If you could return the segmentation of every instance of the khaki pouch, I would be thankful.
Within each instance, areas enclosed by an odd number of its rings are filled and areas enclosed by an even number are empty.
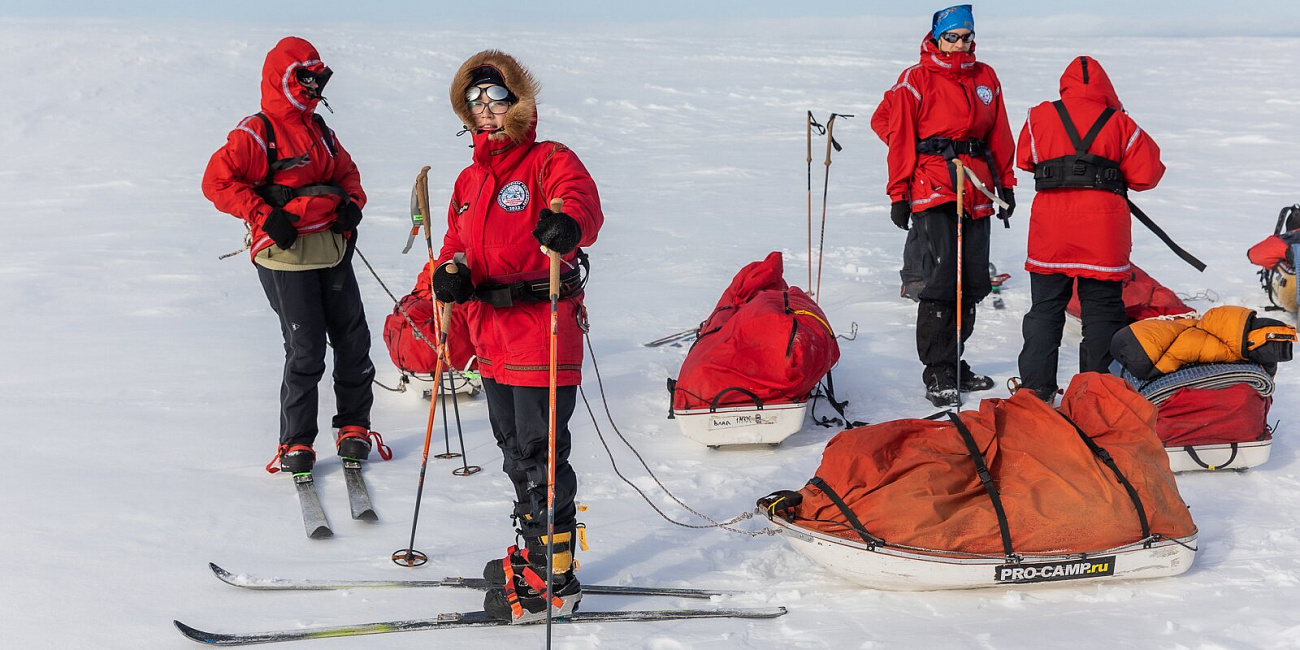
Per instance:
[[[327,230],[299,235],[289,249],[285,250],[274,244],[263,249],[254,256],[254,262],[267,269],[285,271],[301,271],[335,267],[342,261],[346,253],[346,241],[341,233]]]

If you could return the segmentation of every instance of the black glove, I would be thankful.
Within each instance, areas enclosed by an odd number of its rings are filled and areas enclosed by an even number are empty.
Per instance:
[[[896,226],[905,231],[909,230],[908,222],[911,215],[910,201],[903,200],[892,202],[890,210],[890,219]]]
[[[331,230],[338,233],[342,233],[355,230],[362,219],[362,213],[360,208],[350,200],[337,209],[335,223],[331,226]]]
[[[293,224],[300,220],[299,216],[276,207],[265,219],[262,225],[262,230],[282,249],[288,250],[298,238],[298,231]]]
[[[1016,206],[1013,189],[1009,188],[1000,188],[999,193],[999,197],[1007,204],[1007,208],[998,208],[997,217],[1005,222],[1012,216]]]
[[[802,501],[803,495],[797,491],[785,490],[778,490],[758,500],[758,506],[772,517],[781,517],[788,521],[792,521],[797,507]]]
[[[432,280],[433,293],[437,300],[444,303],[454,302],[463,303],[469,300],[474,291],[469,268],[457,263],[449,262],[439,266],[434,272]],[[455,273],[448,271],[452,266],[456,269]]]
[[[576,248],[581,239],[581,229],[576,220],[562,212],[552,212],[549,208],[540,210],[540,219],[537,226],[532,233],[535,239],[544,246],[553,251],[562,255],[567,254]]]

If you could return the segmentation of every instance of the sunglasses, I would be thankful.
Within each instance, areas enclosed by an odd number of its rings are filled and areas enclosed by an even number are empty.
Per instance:
[[[482,114],[485,109],[489,110],[493,115],[504,115],[511,106],[511,102],[503,100],[498,100],[485,103],[478,101],[470,101],[468,105],[470,112],[475,115]]]
[[[938,37],[942,40],[948,43],[953,44],[960,42],[969,43],[973,41],[975,34],[972,32],[962,35],[954,32],[944,32]]]
[[[495,101],[506,100],[510,94],[507,88],[499,85],[492,85],[485,88],[480,88],[476,86],[470,87],[466,93],[466,101],[474,103],[485,95],[488,100]]]

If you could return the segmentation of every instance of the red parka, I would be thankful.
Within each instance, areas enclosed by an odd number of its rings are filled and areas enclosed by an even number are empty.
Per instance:
[[[272,123],[279,160],[305,155],[309,158],[300,166],[275,172],[271,182],[295,188],[318,183],[331,184],[342,188],[359,208],[365,206],[366,196],[361,186],[359,173],[350,156],[334,136],[337,153],[331,153],[323,133],[312,117],[319,98],[308,97],[306,90],[298,83],[295,74],[300,67],[323,73],[325,66],[315,48],[308,41],[295,37],[281,39],[267,55],[263,66],[261,89],[261,111]],[[274,208],[253,191],[266,180],[268,169],[267,134],[261,120],[254,115],[244,119],[228,136],[226,145],[214,153],[207,166],[202,183],[202,192],[219,210],[245,220],[252,228],[252,255],[274,243],[260,228]],[[334,223],[337,208],[345,201],[338,195],[296,197],[282,208],[299,216],[296,226],[300,234],[324,230]]]
[[[1026,270],[1033,273],[1058,274],[1104,280],[1125,280],[1130,268],[1131,218],[1125,197],[1106,190],[1087,188],[1056,188],[1038,192],[1034,198],[1030,222]],[[1129,190],[1140,191],[1155,187],[1165,172],[1158,145],[1124,111],[1106,71],[1092,57],[1075,57],[1060,79],[1060,97],[1080,137],[1084,136],[1107,107],[1117,109],[1089,147],[1089,153],[1117,162]],[[1019,168],[1032,172],[1040,162],[1076,153],[1056,108],[1048,101],[1031,108],[1019,138],[1016,160]]]
[[[896,84],[887,92],[872,119],[872,127],[889,147],[887,192],[891,201],[910,200],[914,212],[925,211],[956,200],[956,195],[948,165],[941,156],[917,154],[917,141],[933,137],[961,140],[976,139],[984,141],[992,155],[993,171],[984,157],[960,154],[961,161],[991,191],[996,187],[1015,187],[1012,165],[1014,146],[999,81],[992,68],[975,60],[973,43],[969,52],[942,53],[928,32],[921,45],[920,62],[902,72]],[[994,214],[994,206],[987,196],[968,186],[965,191],[965,213],[977,218]]]
[[[532,234],[542,209],[554,198],[564,199],[563,212],[576,220],[582,230],[581,247],[593,245],[603,221],[597,187],[574,152],[556,142],[536,142],[536,80],[519,64],[505,53],[489,50],[473,57],[464,64],[453,81],[450,94],[452,106],[467,126],[475,124],[465,105],[465,93],[472,81],[472,71],[486,64],[496,67],[517,99],[504,117],[504,130],[496,133],[475,132],[473,163],[461,172],[455,183],[448,214],[448,228],[439,257],[440,264],[463,252],[475,286],[523,273],[532,278],[546,278],[549,261]],[[505,385],[548,386],[550,302],[519,302],[501,309],[479,301],[470,301],[468,313],[481,374]],[[582,334],[578,321],[583,310],[581,295],[559,301],[557,384],[576,385],[581,382]],[[564,259],[575,264],[573,252]]]

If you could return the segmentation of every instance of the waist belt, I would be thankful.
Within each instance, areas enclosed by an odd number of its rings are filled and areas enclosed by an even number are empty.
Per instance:
[[[940,155],[946,159],[950,159],[960,154],[975,156],[984,156],[988,150],[984,141],[977,139],[957,140],[941,137],[930,137],[918,141],[916,145],[916,153],[931,155]]]
[[[255,192],[272,207],[281,208],[296,198],[304,196],[322,196],[331,195],[338,196],[346,200],[350,198],[346,191],[336,185],[322,184],[312,184],[297,188],[276,184],[269,184],[255,188]]]
[[[494,282],[490,280],[477,286],[474,292],[474,299],[497,308],[507,308],[518,302],[549,302],[549,271],[539,271],[536,277],[524,277],[508,282]],[[559,298],[564,299],[579,295],[583,292],[590,268],[588,256],[578,248],[576,259],[580,265],[561,273],[560,282]]]

